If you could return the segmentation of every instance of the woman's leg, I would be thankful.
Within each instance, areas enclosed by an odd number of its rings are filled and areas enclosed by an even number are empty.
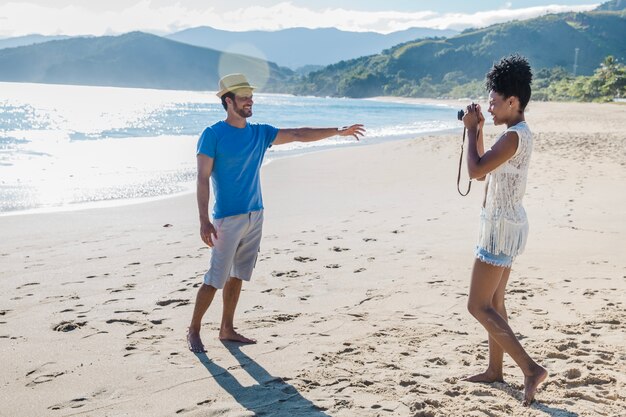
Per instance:
[[[504,351],[491,335],[488,336],[489,352],[489,362],[487,370],[484,372],[464,379],[470,382],[503,382],[503,359]],[[492,299],[492,305],[498,314],[508,323],[508,318],[505,306],[505,296],[506,288],[511,270],[509,266],[502,271],[501,277]]]
[[[472,275],[468,305],[468,310],[485,328],[493,340],[501,347],[503,351],[510,355],[525,375],[525,387],[524,404],[529,405],[532,401],[537,387],[547,376],[546,370],[533,361],[520,344],[509,326],[505,317],[498,313],[493,303],[493,299],[502,280],[505,268],[494,266],[475,259]]]

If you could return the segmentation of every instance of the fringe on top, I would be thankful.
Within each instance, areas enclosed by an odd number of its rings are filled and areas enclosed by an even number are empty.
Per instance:
[[[487,196],[481,214],[478,242],[478,247],[497,255],[501,253],[514,257],[523,252],[527,241],[529,228],[526,213],[523,207],[522,202],[525,191],[530,158],[532,151],[532,134],[526,122],[521,122],[503,132],[499,139],[511,130],[518,134],[518,146],[515,155],[490,173],[488,180]]]

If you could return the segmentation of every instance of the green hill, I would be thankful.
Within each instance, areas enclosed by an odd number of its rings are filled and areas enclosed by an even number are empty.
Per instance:
[[[626,57],[626,12],[594,11],[585,13],[568,13],[548,15],[533,19],[500,24],[477,30],[468,30],[457,36],[445,39],[427,39],[398,45],[380,54],[337,63],[303,77],[294,89],[297,94],[310,94],[355,97],[364,97],[380,95],[425,95],[431,85],[449,84],[454,85],[482,79],[494,61],[512,53],[520,53],[528,58],[534,70],[558,67],[573,69],[577,49],[577,74],[591,74],[609,54],[622,62]]]
[[[287,80],[294,76],[293,71],[259,59],[188,45],[140,32],[134,32],[123,35],[59,40],[33,45],[0,50],[0,81],[68,84],[189,90],[216,90],[220,72],[245,72],[251,79],[265,90],[279,91]]]
[[[626,0],[613,0],[602,4],[598,6],[595,10],[602,11],[618,11],[625,10],[626,8]]]

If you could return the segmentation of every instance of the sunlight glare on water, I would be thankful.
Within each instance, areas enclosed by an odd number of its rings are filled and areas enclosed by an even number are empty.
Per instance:
[[[214,91],[203,92],[10,83],[0,83],[0,214],[32,209],[66,209],[79,204],[165,196],[193,190],[196,164],[195,153],[197,139],[205,127],[225,118],[225,113]],[[457,127],[453,109],[409,104],[335,98],[303,97],[255,93],[253,123],[268,123],[278,127],[324,127],[363,123],[368,128],[367,137],[358,144],[401,138]],[[329,147],[353,145],[357,142],[349,138],[334,137],[320,142],[307,144],[297,143],[273,147],[268,152],[268,159]]]

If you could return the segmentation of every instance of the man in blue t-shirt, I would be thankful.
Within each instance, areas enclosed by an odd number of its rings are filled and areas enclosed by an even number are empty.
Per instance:
[[[245,343],[257,342],[238,333],[234,329],[234,315],[243,281],[250,281],[260,245],[263,220],[263,204],[260,183],[260,168],[266,151],[270,146],[296,142],[312,142],[335,136],[352,136],[358,140],[365,132],[363,125],[358,124],[341,128],[310,128],[278,129],[270,125],[248,123],[247,118],[252,116],[253,88],[243,74],[230,74],[220,79],[218,95],[227,114],[226,119],[206,128],[198,141],[197,154],[198,173],[197,180],[197,198],[199,213],[201,238],[212,250],[210,266],[198,291],[193,314],[187,337],[189,349],[194,352],[205,352],[200,336],[201,322],[218,289],[223,289],[224,306],[219,335],[219,339]],[[208,212],[210,189],[212,184],[215,197],[212,223]]]

